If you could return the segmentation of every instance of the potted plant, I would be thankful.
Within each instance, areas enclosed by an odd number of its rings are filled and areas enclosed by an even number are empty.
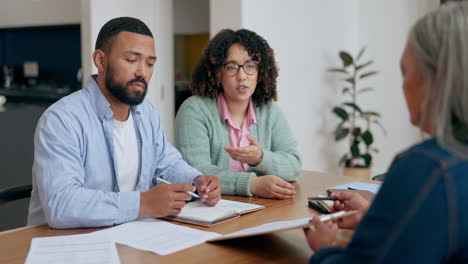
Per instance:
[[[378,153],[378,149],[373,147],[374,139],[372,131],[373,126],[378,125],[385,134],[385,130],[379,120],[382,116],[375,111],[364,109],[358,102],[359,95],[373,91],[373,87],[361,87],[361,82],[368,78],[377,74],[378,72],[373,70],[369,70],[368,67],[373,64],[372,60],[361,62],[362,57],[365,51],[363,47],[355,58],[345,51],[340,51],[339,56],[343,65],[341,68],[332,68],[327,71],[337,73],[343,76],[343,87],[341,91],[345,98],[341,103],[333,108],[333,112],[340,120],[334,132],[336,141],[348,139],[349,145],[348,151],[340,157],[339,166],[344,165],[344,175],[353,176],[369,179],[372,162],[374,153]]]

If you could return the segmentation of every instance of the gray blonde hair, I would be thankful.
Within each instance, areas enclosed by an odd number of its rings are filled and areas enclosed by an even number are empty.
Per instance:
[[[468,33],[468,2],[447,3],[435,11],[424,16],[414,25],[410,33],[409,43],[413,47],[416,56],[421,64],[423,73],[430,82],[429,90],[426,96],[422,111],[423,117],[420,124],[421,129],[429,114],[432,118],[430,124],[437,141],[443,148],[461,158],[468,159]]]

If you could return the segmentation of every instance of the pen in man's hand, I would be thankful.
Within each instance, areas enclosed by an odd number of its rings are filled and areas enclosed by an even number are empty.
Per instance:
[[[339,200],[335,197],[331,197],[320,196],[316,197],[308,197],[307,199],[312,201],[315,200],[327,200],[334,201]]]
[[[159,183],[171,184],[170,182],[161,178],[156,178],[156,181]],[[185,192],[196,198],[201,198],[198,195],[190,191],[187,191]]]

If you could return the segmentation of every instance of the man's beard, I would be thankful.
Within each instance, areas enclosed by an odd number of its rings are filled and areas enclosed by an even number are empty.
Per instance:
[[[106,72],[105,83],[107,89],[110,93],[112,95],[116,98],[121,102],[130,105],[136,105],[140,104],[144,100],[147,90],[147,82],[142,78],[137,77],[133,79],[126,83],[126,87],[118,83],[114,82],[111,76],[114,76],[113,72],[109,67]],[[129,88],[128,88],[131,84],[137,82],[143,83],[144,87],[143,92],[131,92]]]

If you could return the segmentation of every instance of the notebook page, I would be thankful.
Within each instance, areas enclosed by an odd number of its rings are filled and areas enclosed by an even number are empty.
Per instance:
[[[233,209],[225,207],[219,205],[219,203],[215,206],[211,207],[211,206],[206,205],[200,201],[194,201],[196,202],[191,202],[186,205],[177,216],[180,217],[185,217],[195,219],[200,219],[208,221],[213,221],[219,219],[228,214],[232,213]]]
[[[232,209],[241,214],[244,212],[245,212],[257,209],[264,208],[264,206],[253,204],[240,202],[228,200],[221,199],[217,204],[216,206],[218,207],[218,206]]]

